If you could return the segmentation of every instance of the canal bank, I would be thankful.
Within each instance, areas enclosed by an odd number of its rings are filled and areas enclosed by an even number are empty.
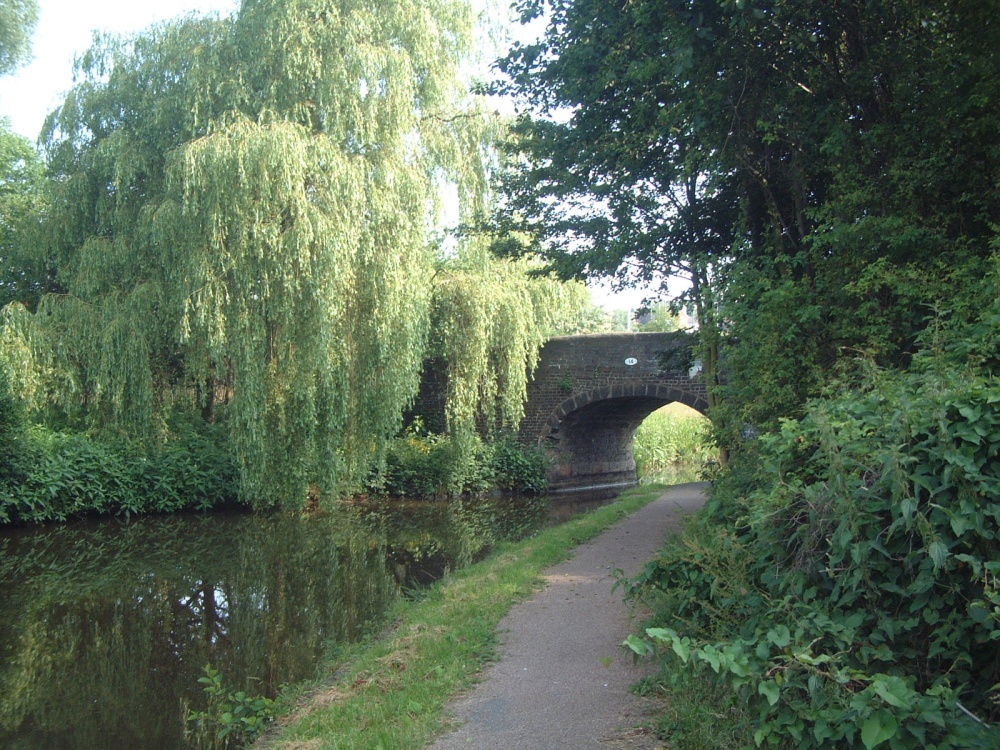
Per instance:
[[[587,747],[586,738],[604,739],[615,733],[631,743],[642,734],[628,735],[642,717],[628,703],[628,686],[641,673],[630,670],[618,646],[629,632],[629,618],[619,592],[611,594],[613,567],[633,572],[656,553],[665,538],[700,501],[702,485],[689,485],[669,490],[649,485],[627,493],[617,502],[516,544],[501,546],[492,557],[457,573],[431,588],[423,600],[403,603],[395,614],[394,625],[379,641],[357,647],[322,685],[303,698],[290,717],[254,747],[284,750],[312,750],[318,748],[423,748],[457,722],[459,733],[441,738],[439,748]],[[477,682],[481,685],[458,704],[451,701]],[[565,695],[557,698],[556,680],[563,682]],[[575,605],[587,600],[586,611],[572,612]],[[555,603],[561,598],[569,600],[568,611]],[[585,685],[578,676],[580,670],[590,673]],[[594,711],[601,704],[615,716]]]

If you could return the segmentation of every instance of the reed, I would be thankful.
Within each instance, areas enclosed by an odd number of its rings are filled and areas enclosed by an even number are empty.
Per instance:
[[[634,456],[641,481],[655,481],[667,484],[697,480],[697,474],[706,462],[716,457],[716,451],[709,441],[710,423],[708,419],[684,405],[674,403],[655,411],[641,424],[636,432],[633,445]]]

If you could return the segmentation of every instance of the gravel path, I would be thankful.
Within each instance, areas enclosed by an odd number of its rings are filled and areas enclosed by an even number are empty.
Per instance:
[[[668,534],[678,528],[681,519],[704,502],[704,484],[685,484],[670,489],[663,496],[576,550],[572,558],[545,571],[546,588],[531,599],[514,607],[501,623],[500,660],[489,669],[482,682],[451,707],[459,727],[430,746],[427,750],[606,750],[610,748],[646,750],[661,747],[651,733],[638,728],[650,715],[651,703],[629,693],[630,686],[652,668],[649,664],[634,665],[620,645],[634,626],[634,613],[622,600],[621,589],[612,593],[614,569],[633,575],[657,554]]]

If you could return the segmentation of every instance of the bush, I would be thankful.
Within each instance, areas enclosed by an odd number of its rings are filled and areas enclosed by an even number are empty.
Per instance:
[[[212,434],[189,431],[165,445],[138,458],[138,493],[149,501],[146,507],[136,507],[134,511],[151,510],[158,512],[168,512],[180,510],[205,510],[221,505],[237,502],[238,475],[233,457],[219,447],[221,440],[213,438]]]
[[[517,441],[513,436],[504,436],[490,445],[490,466],[494,487],[505,491],[532,494],[541,494],[547,489],[548,483],[547,470],[548,466],[546,458],[540,451]]]
[[[160,446],[145,448],[136,444],[100,441],[81,433],[59,433],[35,427],[29,430],[21,447],[23,472],[16,481],[7,482],[5,494],[0,495],[0,522],[34,522],[61,521],[87,515],[128,515],[134,513],[200,510],[235,501],[236,473],[233,460],[206,435],[186,434]]]
[[[249,695],[244,691],[230,691],[224,683],[222,675],[209,664],[203,668],[204,674],[198,681],[203,684],[208,702],[207,710],[188,712],[186,717],[185,738],[191,746],[200,750],[224,750],[231,747],[248,747],[269,727],[275,716],[276,710],[274,700],[261,695]]]
[[[810,403],[805,418],[785,421],[778,432],[759,440],[760,459],[766,462],[768,481],[743,497],[726,495],[727,482],[718,484],[703,520],[633,582],[633,593],[653,587],[665,593],[658,625],[630,643],[635,651],[666,653],[691,672],[718,676],[757,717],[754,740],[760,746],[813,748],[944,748],[1000,746],[1000,736],[983,723],[1000,720],[1000,664],[995,655],[1000,636],[997,542],[1000,530],[1000,388],[992,377],[935,355],[925,355],[910,373],[871,372],[834,397]]]
[[[20,474],[23,454],[23,438],[26,427],[23,406],[13,393],[5,370],[0,366],[0,483],[13,479]]]
[[[450,436],[433,434],[421,435],[414,428],[392,442],[387,455],[385,471],[375,484],[375,489],[391,496],[410,497],[430,497],[454,495],[469,491],[482,490],[489,484],[481,461],[483,449],[481,441],[475,436],[469,436],[463,440]]]
[[[546,463],[540,453],[518,443],[515,438],[507,436],[487,445],[476,436],[420,435],[417,427],[409,430],[390,445],[384,473],[373,483],[373,490],[392,496],[409,497],[445,497],[469,493],[474,494],[496,489],[513,492],[539,493],[547,486]]]
[[[25,423],[22,405],[13,395],[5,370],[0,366],[0,524],[8,522],[11,518],[9,509],[12,505],[14,489],[23,479],[26,466]]]

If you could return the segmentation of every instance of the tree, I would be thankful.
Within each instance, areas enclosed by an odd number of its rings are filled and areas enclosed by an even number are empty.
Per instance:
[[[637,317],[637,330],[645,332],[663,332],[676,331],[680,329],[680,317],[674,313],[669,304],[662,302],[658,302],[645,309],[642,315]]]
[[[513,262],[495,258],[474,243],[458,256],[441,261],[433,285],[431,339],[427,354],[435,360],[431,365],[445,368],[447,395],[445,401],[447,432],[467,434],[477,430],[491,434],[516,431],[524,412],[528,382],[537,363],[541,346],[551,336],[587,332],[588,327],[597,325],[594,306],[586,287],[579,283],[564,284],[549,276],[531,274],[538,266],[528,261]]]
[[[31,40],[38,18],[37,0],[5,0],[0,6],[0,75],[10,74],[29,58],[31,50]]]
[[[524,20],[545,15],[548,30],[538,43],[514,48],[501,63],[498,89],[519,96],[526,107],[510,144],[512,164],[504,185],[509,199],[498,224],[503,236],[529,237],[528,248],[542,251],[565,276],[616,275],[622,282],[680,271],[689,273],[706,355],[718,356],[718,344],[725,344],[727,385],[714,390],[728,395],[731,440],[745,421],[762,425],[799,410],[806,397],[816,394],[845,351],[864,349],[886,364],[905,365],[934,299],[954,300],[963,280],[983,275],[998,219],[997,34],[994,2],[931,3],[917,0],[811,2],[735,0],[676,3],[639,0],[528,0],[518,5]]]
[[[34,258],[26,257],[23,246],[27,244],[26,235],[33,230],[44,210],[43,183],[44,169],[38,154],[27,139],[11,131],[8,120],[0,119],[0,308],[13,301],[19,301],[34,309],[48,282],[44,269],[33,262]]]
[[[541,253],[564,278],[611,277],[621,286],[660,280],[665,292],[667,276],[685,275],[692,283],[679,305],[691,304],[704,336],[702,357],[710,387],[710,400],[715,406],[718,356],[714,288],[729,259],[739,207],[733,180],[717,149],[703,140],[693,103],[678,104],[686,92],[674,76],[677,61],[662,53],[664,30],[686,33],[652,4],[584,2],[568,3],[521,3],[523,21],[545,13],[549,21],[548,32],[538,44],[516,47],[498,66],[504,77],[496,89],[519,98],[525,108],[509,142],[510,166],[501,185],[507,200],[495,224],[500,237],[520,240],[499,244],[500,253]],[[675,119],[666,128],[663,111],[668,99]]]
[[[401,423],[402,408],[414,397],[428,334],[434,256],[430,235],[442,183],[456,184],[464,212],[482,204],[491,121],[470,95],[462,66],[472,53],[473,13],[461,0],[373,3],[356,0],[246,0],[232,19],[189,16],[129,38],[102,37],[79,62],[79,82],[47,123],[44,136],[52,179],[52,210],[37,252],[50,255],[63,293],[45,296],[24,337],[56,358],[62,378],[53,400],[87,424],[156,438],[172,405],[198,404],[207,420],[225,417],[240,464],[244,496],[262,504],[302,498],[307,483],[334,493],[357,485]]]

